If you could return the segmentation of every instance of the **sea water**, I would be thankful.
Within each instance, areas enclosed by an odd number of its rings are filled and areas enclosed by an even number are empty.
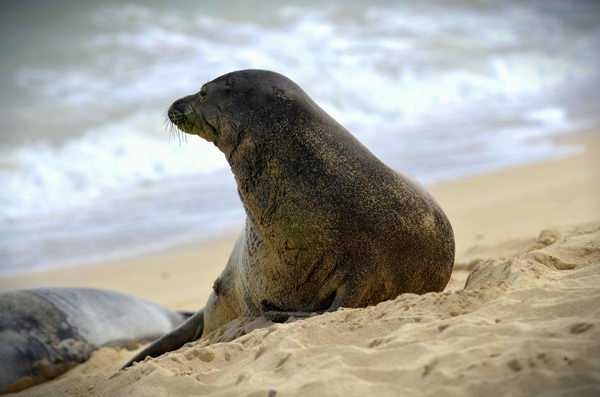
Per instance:
[[[599,108],[600,5],[593,1],[490,1],[486,0],[384,1],[246,1],[206,2],[187,0],[166,2],[56,1],[46,2],[25,1],[3,6],[1,19],[0,118],[0,276],[107,259],[151,251],[228,232],[242,225],[244,217],[232,176],[224,157],[214,146],[194,136],[184,137],[165,128],[166,110],[175,99],[198,91],[203,83],[236,69],[257,68],[275,70],[295,80],[310,96],[387,164],[428,184],[533,161],[566,155],[577,148],[557,147],[550,138],[595,124]]]

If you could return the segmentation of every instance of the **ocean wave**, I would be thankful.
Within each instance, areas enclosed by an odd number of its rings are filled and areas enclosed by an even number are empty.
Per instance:
[[[593,52],[599,46],[591,40],[573,40],[578,32],[565,29],[547,32],[561,21],[516,5],[480,12],[471,9],[445,10],[443,19],[438,17],[443,10],[441,6],[431,9],[412,6],[387,8],[375,5],[348,10],[337,3],[321,11],[299,7],[273,7],[271,23],[231,20],[225,15],[202,15],[200,11],[187,13],[152,9],[145,6],[115,5],[102,8],[92,15],[97,31],[71,50],[71,56],[91,56],[91,60],[82,59],[80,71],[73,67],[68,73],[40,67],[28,67],[20,71],[19,80],[22,87],[37,90],[51,100],[98,101],[134,101],[146,103],[150,100],[196,89],[204,82],[228,71],[246,68],[274,69],[290,76],[309,92],[317,101],[335,109],[343,121],[368,115],[387,120],[391,117],[421,117],[443,106],[465,107],[474,101],[512,99],[522,95],[539,94],[595,73]]]
[[[169,139],[162,126],[164,121],[154,115],[141,112],[89,130],[81,136],[70,139],[64,144],[56,146],[46,142],[42,142],[15,150],[8,160],[12,166],[7,170],[0,171],[0,184],[4,187],[0,192],[0,205],[2,217],[13,218],[23,216],[33,216],[82,205],[101,196],[105,193],[123,188],[158,182],[171,177],[195,174],[207,174],[227,166],[225,159],[214,146],[200,139],[191,139],[176,133]]]

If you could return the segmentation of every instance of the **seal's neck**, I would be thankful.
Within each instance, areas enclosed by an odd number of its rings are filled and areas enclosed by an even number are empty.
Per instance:
[[[305,104],[303,106],[288,108],[283,119],[266,119],[270,122],[248,132],[229,152],[228,160],[237,182],[239,195],[249,217],[256,220],[258,233],[269,233],[279,227],[307,230],[311,229],[300,225],[326,223],[339,216],[343,208],[352,208],[357,183],[372,184],[368,179],[372,169],[379,161],[343,127],[315,105]]]

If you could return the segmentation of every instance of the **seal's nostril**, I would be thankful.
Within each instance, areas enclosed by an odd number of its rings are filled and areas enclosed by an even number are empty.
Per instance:
[[[187,98],[181,98],[174,102],[171,106],[168,111],[168,116],[171,121],[175,122],[179,119],[184,116],[191,111],[188,101],[184,100]]]
[[[180,117],[181,113],[177,111],[174,107],[175,106],[171,106],[169,109],[167,114],[169,119],[173,122],[175,122],[178,117],[179,115]]]

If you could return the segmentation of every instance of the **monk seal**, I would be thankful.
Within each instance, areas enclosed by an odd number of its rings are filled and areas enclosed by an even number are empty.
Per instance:
[[[147,356],[156,356],[212,331],[240,316],[264,316],[278,323],[292,317],[305,317],[312,314],[334,311],[340,307],[364,307],[395,298],[402,293],[421,294],[432,291],[442,291],[448,282],[454,262],[454,239],[451,225],[439,205],[418,183],[386,166],[351,134],[324,111],[293,81],[275,72],[260,70],[241,70],[224,75],[203,85],[199,92],[174,101],[168,112],[169,118],[181,131],[204,138],[224,153],[237,182],[238,192],[247,216],[244,229],[239,237],[223,272],[215,282],[206,306],[174,331],[157,341],[131,360],[126,366]]]
[[[14,392],[56,377],[89,358],[93,351],[102,346],[126,346],[145,341],[151,341],[172,330],[188,316],[138,298],[107,290],[79,288],[41,288],[12,291],[0,294],[0,393]]]

